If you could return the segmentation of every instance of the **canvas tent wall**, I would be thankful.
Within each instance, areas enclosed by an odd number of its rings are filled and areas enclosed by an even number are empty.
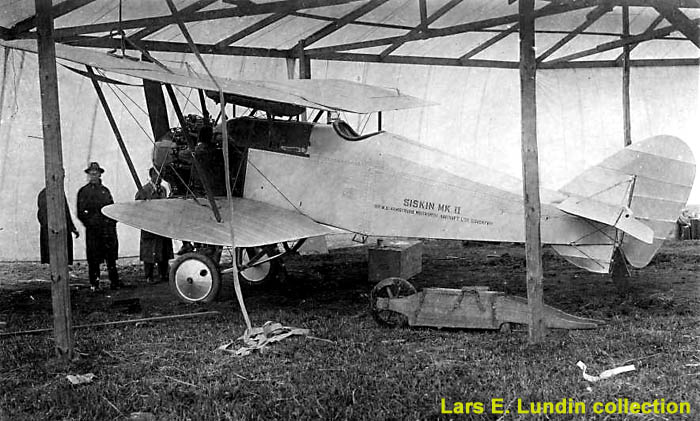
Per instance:
[[[269,57],[231,57],[220,54],[206,56],[214,73],[233,78],[287,78],[287,59],[280,53],[295,49],[299,39],[319,38],[307,48],[314,78],[343,78],[384,86],[395,86],[407,93],[440,103],[435,107],[383,115],[384,128],[452,152],[520,178],[520,116],[517,68],[456,67],[455,58],[510,28],[512,21],[481,31],[458,33],[452,36],[373,46],[329,53],[331,60],[324,59],[325,47],[407,35],[422,19],[418,1],[373,2],[361,23],[349,23],[325,37],[313,37],[327,26],[329,21],[298,14],[263,14],[187,24],[197,43],[213,43],[231,35],[231,28],[248,28],[268,19],[271,23],[232,42],[230,47],[238,47],[255,56],[264,49]],[[622,146],[621,67],[587,68],[582,64],[579,68],[538,70],[538,131],[542,184],[553,188]],[[0,140],[0,194],[7,203],[0,212],[0,260],[36,260],[38,255],[38,225],[35,218],[36,194],[44,183],[41,162],[41,126],[35,55],[3,51]],[[698,49],[677,31],[635,48],[632,57],[637,60],[668,58],[692,59],[674,67],[632,67],[632,140],[663,133],[680,136],[698,150]],[[59,80],[67,196],[75,212],[75,192],[84,182],[83,170],[89,161],[98,160],[108,171],[103,178],[117,200],[132,200],[135,188],[89,81],[59,67]],[[148,167],[152,142],[141,91],[136,87],[122,87],[127,95],[104,88],[139,174],[144,179]],[[452,2],[444,0],[427,2],[426,17],[452,5],[449,11],[430,23],[430,28],[453,28],[468,20],[490,19],[511,15],[518,5],[489,1]],[[580,34],[551,56],[554,60],[619,37],[620,8],[616,7],[586,29],[594,35]],[[600,6],[594,1],[589,6],[566,14],[537,19],[537,45],[546,50]],[[98,0],[56,19],[59,36],[79,26],[117,21],[118,3]],[[517,62],[517,30],[492,46],[465,60],[464,64]],[[122,21],[169,15],[165,2],[124,2]],[[143,41],[176,49],[176,43],[187,45],[177,27],[170,24],[144,37]],[[33,2],[15,1],[0,15],[0,26],[8,27],[33,14]],[[657,12],[646,7],[632,8],[631,34],[644,33],[658,17]],[[316,17],[335,18],[346,16],[369,1],[343,2],[311,11]],[[138,232],[120,226],[121,256],[135,256],[138,251]],[[172,67],[187,64],[197,71],[202,71],[192,55],[156,52],[152,53]],[[209,3],[202,11],[235,6],[219,2],[187,1],[176,2],[178,9]],[[587,60],[612,60],[619,56],[619,49],[588,55]],[[382,63],[350,62],[352,58],[369,60],[395,46]],[[445,65],[408,65],[401,62],[427,57]],[[191,92],[181,92],[185,113],[196,112],[195,104],[183,100]],[[107,43],[113,41],[104,28],[94,33]],[[700,16],[695,7],[682,10],[693,20]],[[76,242],[76,257],[84,256],[82,241]],[[127,35],[136,35],[142,28],[126,28]],[[346,116],[360,128],[366,121]],[[700,200],[697,186],[690,200]],[[551,2],[538,2],[538,8],[548,6]],[[656,27],[668,25],[663,19]]]

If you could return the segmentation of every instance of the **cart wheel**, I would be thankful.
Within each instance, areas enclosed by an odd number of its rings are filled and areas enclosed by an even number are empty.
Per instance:
[[[243,284],[254,287],[259,287],[270,284],[276,277],[279,267],[279,263],[276,259],[246,269],[239,272],[239,276]],[[248,247],[246,248],[237,248],[236,253],[237,265],[240,266],[247,264],[250,260],[263,250],[263,247]],[[269,257],[270,253],[267,250],[261,259],[265,259]]]
[[[205,255],[194,253],[187,253],[177,258],[173,264],[170,271],[169,278],[170,287],[173,293],[182,301],[186,303],[207,303],[215,300],[219,292],[221,286],[220,275],[217,267],[211,259]]]
[[[381,325],[393,327],[405,326],[409,324],[406,316],[400,313],[389,310],[378,309],[377,302],[377,298],[399,298],[412,295],[417,292],[414,286],[403,278],[395,277],[390,277],[379,282],[372,290],[370,294],[370,305],[372,314],[376,321]]]

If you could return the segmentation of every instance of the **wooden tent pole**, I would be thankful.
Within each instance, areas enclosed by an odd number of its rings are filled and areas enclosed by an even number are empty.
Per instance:
[[[64,171],[62,159],[62,149],[57,77],[53,31],[52,0],[35,0],[37,23],[39,68],[44,146],[44,157],[49,243],[50,266],[51,270],[53,319],[56,353],[65,363],[73,359],[73,344],[67,248],[66,246],[67,228],[65,210]]]
[[[630,44],[625,44],[623,48],[623,86],[622,90],[624,129],[624,146],[627,146],[631,144],[631,120],[630,97],[630,53],[632,48]],[[623,39],[629,37],[629,6],[624,5],[623,8],[622,22],[623,30]]]
[[[141,190],[142,186],[135,168],[119,130],[113,115],[98,81],[96,80],[94,71],[91,66],[86,66],[87,70],[91,77],[90,79],[92,83],[107,117],[116,139],[126,162],[135,184],[137,191]]]
[[[529,337],[530,343],[538,343],[542,341],[546,333],[546,327],[544,323],[543,278],[540,221],[541,211],[540,207],[538,161],[536,102],[536,76],[534,0],[519,0],[520,63],[521,105],[521,137],[525,226],[526,275],[528,302],[530,312],[529,331]]]
[[[304,40],[300,40],[296,47],[296,52],[299,63],[299,79],[311,79],[311,64],[309,56],[305,53],[305,44]],[[308,114],[307,110],[303,110],[305,111],[300,115],[300,121],[308,121]]]

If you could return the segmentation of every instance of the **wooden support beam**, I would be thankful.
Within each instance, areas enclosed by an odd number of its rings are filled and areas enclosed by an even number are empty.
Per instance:
[[[49,245],[52,291],[53,320],[56,354],[65,362],[69,362],[73,357],[73,344],[68,264],[68,256],[66,248],[67,228],[65,209],[64,177],[56,63],[53,33],[52,0],[35,0],[38,49],[43,135],[45,179],[46,189]]]
[[[529,323],[528,327],[530,343],[538,343],[542,342],[546,333],[544,318],[542,251],[540,225],[541,211],[540,207],[537,130],[536,73],[535,42],[534,32],[535,26],[534,0],[519,0],[520,66],[521,101],[521,135],[525,237],[527,297],[529,310]]]
[[[419,30],[422,31],[426,31],[428,28],[429,23],[428,21],[426,0],[418,0],[419,5],[420,21]]]
[[[121,151],[126,162],[136,187],[138,192],[142,187],[137,173],[121,135],[117,124],[98,81],[96,80],[94,71],[91,66],[86,66],[87,70],[90,75],[90,79],[92,83],[107,117]]]
[[[52,19],[54,20],[79,8],[94,2],[96,0],[67,0],[53,6],[51,11]],[[37,16],[35,15],[19,22],[13,26],[10,30],[13,34],[18,34],[32,30],[37,26]],[[37,13],[38,15],[38,8]]]
[[[231,46],[223,48],[215,49],[213,45],[203,44],[195,44],[198,50],[203,54],[222,55],[226,55],[230,56],[234,55],[243,56],[268,57],[285,58],[290,56],[289,50],[272,49],[253,47],[237,47]],[[57,40],[69,45],[78,46],[100,48],[121,48],[120,40],[108,37],[74,37],[70,40],[63,39]],[[167,52],[190,53],[191,49],[188,43],[165,41],[155,41],[143,40],[139,42],[144,50],[152,52],[154,51]]]
[[[665,18],[659,14],[652,22],[642,34],[648,34],[654,30]],[[625,57],[625,50],[617,57],[616,61],[621,67],[623,61]],[[640,44],[634,44],[629,46],[629,52],[636,48]]]
[[[418,38],[413,39],[425,39],[441,37],[481,30],[518,22],[519,14],[509,15],[486,19],[448,27],[436,29],[429,29]],[[349,43],[308,50],[306,52],[325,53],[330,53],[338,51],[342,51],[375,47],[383,45],[389,45],[398,42],[404,42],[406,35],[387,37],[373,40]],[[581,9],[598,5],[598,0],[581,0],[574,3],[558,4],[548,7],[544,7],[535,11],[535,18],[544,17]]]
[[[587,61],[580,61],[551,63],[545,62],[538,66],[538,69],[573,69],[596,68],[612,68],[622,66],[615,60],[589,60]],[[630,67],[667,67],[690,66],[696,66],[700,65],[700,58],[686,58],[682,59],[630,59]]]
[[[138,41],[163,29],[169,25],[162,24],[160,25],[152,25],[141,30],[127,37],[133,41]],[[218,0],[199,0],[194,3],[182,9],[181,12],[188,14],[196,11],[206,7],[216,2]]]
[[[378,54],[352,53],[339,52],[335,53],[315,54],[310,51],[314,50],[305,50],[307,56],[313,59],[343,61],[373,62],[382,63],[412,64],[425,65],[453,66],[470,67],[488,67],[518,69],[518,62],[514,61],[484,60],[479,60],[473,59],[462,61],[456,58],[416,56],[408,56],[390,55],[385,58],[381,58]]]
[[[358,0],[286,0],[266,3],[244,8],[236,8],[226,7],[189,13],[180,17],[182,22],[186,23],[190,22],[213,21],[234,17],[251,16],[274,13],[290,13],[302,9],[311,9],[319,7],[325,7],[353,2]],[[100,23],[73,26],[57,29],[55,37],[67,37],[92,33],[100,33],[109,32],[115,29],[121,29],[125,31],[132,29],[145,29],[153,27],[162,27],[178,23],[173,15],[152,17]]]
[[[689,18],[680,10],[676,7],[670,6],[666,1],[656,1],[654,4],[654,8],[663,16],[679,31],[684,35],[695,45],[700,49],[700,30],[696,21],[693,21]]]
[[[477,54],[485,50],[491,46],[504,39],[510,35],[518,31],[519,27],[519,24],[515,24],[510,27],[502,32],[477,46],[460,57],[459,60],[465,62],[472,57]]]
[[[371,22],[359,20],[353,21],[353,25],[368,26],[366,27],[381,28],[391,29],[411,31],[415,27],[406,25],[380,22]],[[290,13],[291,16],[299,17],[309,19],[324,21],[334,22],[336,19],[332,17],[311,13],[305,12],[295,11]]]
[[[586,15],[585,21],[544,52],[537,59],[538,64],[543,61],[567,43],[572,40],[595,22],[601,17],[613,9],[607,3],[598,7]]]
[[[304,41],[300,40],[297,45],[296,49],[296,53],[299,64],[299,79],[311,79],[311,62],[309,57],[305,54],[304,47]],[[306,109],[300,116],[300,121],[308,121],[308,115]],[[292,70],[292,79],[293,77],[293,68]]]
[[[207,109],[206,105],[204,92],[202,89],[198,89],[198,94],[200,102],[201,109],[204,120],[208,122],[210,118],[210,115]]]
[[[388,0],[372,0],[365,4],[337,19],[304,39],[304,45],[308,46],[318,41],[345,26],[360,17],[375,9],[386,2]]]
[[[661,39],[678,29],[671,25],[643,34],[629,37],[619,40],[601,44],[593,48],[565,56],[549,61],[549,63],[553,63],[569,61],[577,59],[622,47],[625,45],[631,45],[655,39]],[[696,19],[691,21],[696,24],[700,21],[700,19]]]
[[[245,28],[218,42],[214,46],[215,49],[219,49],[224,48],[268,26],[277,22],[287,16],[289,15],[285,13],[277,13],[266,17],[255,23]]]
[[[630,98],[630,45],[626,43],[623,47],[622,98],[623,104],[623,122],[624,146],[627,146],[631,144],[631,121]],[[628,6],[623,6],[622,26],[623,28],[623,39],[630,35],[629,8]]]
[[[311,79],[311,66],[310,57],[305,54],[304,45],[303,41],[300,41],[297,46],[297,55],[299,62],[299,79]]]
[[[425,4],[424,0],[421,0],[421,23],[417,28],[413,28],[409,33],[403,36],[403,40],[394,43],[379,54],[382,59],[386,58],[386,57],[405,43],[409,41],[422,38],[425,33],[427,33],[429,25],[441,17],[456,6],[462,2],[462,0],[452,0],[437,10],[429,17],[427,17],[427,7]]]
[[[188,143],[188,146],[191,152],[192,161],[195,167],[195,169],[203,185],[205,192],[213,213],[217,222],[222,222],[220,211],[215,201],[214,196],[204,171],[195,154],[196,142],[189,134],[186,128],[186,124],[185,119],[178,102],[174,90],[170,84],[165,84],[166,89],[181,127],[184,135]]]

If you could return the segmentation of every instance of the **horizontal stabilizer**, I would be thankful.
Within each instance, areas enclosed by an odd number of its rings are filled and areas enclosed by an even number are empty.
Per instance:
[[[190,199],[161,199],[159,200],[144,200],[110,205],[103,208],[102,212],[109,217],[132,227],[174,239],[207,244],[227,246],[231,245],[229,222],[230,214],[227,200],[216,200],[224,222],[217,223],[209,206]],[[335,232],[296,211],[284,209],[258,201],[241,198],[233,198],[235,247],[250,247],[294,241],[305,238],[329,234]]]
[[[559,210],[610,225],[627,234],[621,237],[620,248],[628,262],[633,266],[639,268],[646,266],[675,227],[676,221],[687,202],[695,177],[695,161],[691,149],[681,140],[672,136],[660,135],[633,143],[585,171],[558,191],[571,197],[559,204]],[[588,258],[594,250],[587,250],[582,245],[573,244],[553,247],[572,263],[584,267],[600,267],[603,256]],[[649,229],[653,235],[649,236]]]
[[[631,210],[625,206],[615,206],[589,199],[570,197],[558,205],[559,209],[567,213],[600,222],[614,227],[644,242],[649,244],[653,243],[654,233],[652,229],[640,221],[635,218]]]

